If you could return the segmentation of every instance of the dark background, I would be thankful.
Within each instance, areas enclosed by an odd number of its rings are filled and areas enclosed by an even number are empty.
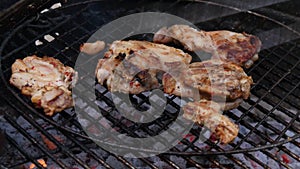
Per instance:
[[[0,9],[1,13],[4,9],[6,9],[15,3],[19,1],[17,0],[0,0]]]

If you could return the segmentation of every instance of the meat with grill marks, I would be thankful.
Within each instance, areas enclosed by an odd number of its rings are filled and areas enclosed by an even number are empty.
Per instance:
[[[145,41],[116,41],[111,44],[109,51],[105,54],[104,58],[99,60],[96,70],[96,74],[99,84],[107,86],[110,91],[117,92],[121,92],[125,93],[136,94],[153,89],[159,88],[160,86],[157,76],[165,72],[169,72],[174,75],[181,73],[181,69],[186,69],[192,58],[191,56],[178,49],[161,44],[157,44]]]
[[[36,107],[43,108],[45,113],[50,116],[54,114],[55,112],[59,112],[66,108],[73,106],[72,96],[70,91],[77,79],[77,72],[69,66],[65,66],[58,60],[54,58],[50,57],[45,57],[41,58],[34,55],[35,56],[29,56],[23,59],[18,59],[13,63],[12,67],[12,74],[10,79],[10,83],[20,89],[23,95],[31,96],[31,100]]]
[[[163,76],[163,80],[164,92],[170,94],[178,95],[184,97],[196,97],[194,90],[195,89],[199,90],[200,98],[203,99],[212,100],[217,102],[221,102],[225,104],[224,110],[232,109],[237,107],[243,99],[247,99],[250,94],[250,88],[253,82],[252,78],[246,74],[242,68],[234,64],[230,63],[223,62],[219,60],[208,60],[201,62],[195,62],[189,65],[189,69],[183,74],[179,81],[175,81],[172,76],[166,74]],[[184,88],[186,89],[181,89],[181,86],[188,86]]]
[[[239,129],[237,125],[232,122],[231,121],[228,117],[221,114],[221,108],[219,104],[215,102],[206,100],[199,100],[201,101],[190,102],[186,104],[183,108],[184,113],[183,116],[187,119],[191,120],[199,124],[201,124],[208,128],[220,141],[221,143],[225,144],[230,142],[234,140],[237,136]]]
[[[242,100],[248,98],[250,93],[250,87],[252,83],[252,78],[246,75],[242,68],[233,63],[223,62],[219,60],[210,60],[202,62],[197,62],[190,64],[191,56],[178,49],[159,44],[142,41],[115,41],[110,47],[109,51],[105,54],[104,58],[99,60],[96,71],[96,75],[99,83],[107,86],[110,91],[115,92],[120,92],[133,94],[137,94],[148,90],[160,88],[160,82],[158,76],[162,76],[162,85],[165,93],[172,94],[183,97],[191,97],[195,100],[189,103],[183,107],[184,113],[184,117],[188,119],[204,125],[209,129],[219,138],[222,143],[228,143],[236,137],[238,132],[238,127],[225,116],[219,113],[223,110],[234,108],[238,106]],[[200,92],[200,98],[197,97]]]
[[[168,28],[166,27],[160,29],[154,36],[154,42],[159,43],[168,43],[173,42],[182,44],[187,50],[192,51],[196,51],[201,50],[212,54],[212,59],[219,59],[226,62],[231,62],[236,64],[247,68],[251,67],[254,62],[258,59],[258,53],[261,47],[261,42],[258,37],[244,33],[238,33],[224,30],[212,31],[199,31],[187,25],[174,25]]]

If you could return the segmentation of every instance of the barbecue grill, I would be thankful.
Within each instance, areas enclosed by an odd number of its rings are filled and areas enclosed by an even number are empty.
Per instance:
[[[1,77],[0,145],[0,168],[152,168],[300,168],[300,162],[300,55],[300,31],[297,7],[298,2],[281,0],[257,1],[249,3],[236,1],[204,1],[200,0],[190,1],[121,1],[111,2],[98,0],[79,1],[75,0],[71,2],[42,0],[40,1],[21,1],[13,7],[14,11],[3,13],[0,19],[1,23],[0,73]],[[74,67],[79,53],[79,48],[91,35],[105,24],[126,15],[148,11],[153,12],[164,12],[181,17],[193,23],[199,28],[205,30],[219,30],[223,29],[254,34],[262,40],[262,50],[259,54],[260,58],[252,68],[246,70],[247,74],[252,76],[255,83],[251,90],[251,97],[243,102],[237,109],[223,112],[241,127],[238,136],[231,144],[221,145],[212,138],[200,143],[200,132],[205,133],[207,129],[201,126],[194,125],[188,134],[175,146],[166,152],[152,157],[142,158],[133,158],[118,156],[98,146],[86,133],[81,127],[87,128],[92,131],[97,130],[91,121],[101,121],[98,112],[84,100],[76,99],[78,108],[87,112],[89,119],[86,123],[79,122],[78,117],[73,108],[68,109],[51,117],[45,116],[42,110],[34,108],[29,98],[23,95],[15,88],[8,83],[11,75],[11,65],[16,59],[35,54],[39,56],[53,56],[67,65]],[[180,108],[180,98],[173,96],[166,96],[167,104],[166,108],[160,117],[149,123],[137,124],[121,116],[112,101],[112,94],[103,86],[94,83],[96,80],[84,75],[81,80],[88,85],[94,84],[96,93],[91,93],[78,85],[74,90],[89,99],[91,95],[96,95],[96,102],[104,118],[108,119],[110,125],[119,132],[134,137],[144,137],[156,135],[167,128],[178,115]],[[149,98],[152,92],[147,92],[129,97],[137,109],[143,110],[150,106]],[[59,2],[63,6],[52,10],[52,5]],[[151,41],[151,36],[142,35],[138,37]],[[156,150],[142,149],[141,152],[154,152]],[[47,39],[44,35],[50,35],[53,39]],[[120,147],[120,149],[129,149],[133,147]],[[123,31],[121,27],[115,31]],[[91,64],[87,61],[83,64]]]

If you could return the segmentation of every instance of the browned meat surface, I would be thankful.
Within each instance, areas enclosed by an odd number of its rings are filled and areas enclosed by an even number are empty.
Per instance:
[[[189,78],[184,81],[187,85],[195,87],[199,89],[200,93],[209,98],[214,95],[218,97],[226,97],[226,101],[227,100],[231,101],[240,98],[246,99],[249,97],[251,84],[253,83],[252,78],[246,74],[242,68],[236,65],[231,63],[227,63],[217,60],[209,60],[201,62],[197,62],[190,64],[188,74]]]
[[[110,91],[117,92],[115,91],[126,93],[137,94],[152,89],[159,88],[159,83],[156,77],[159,73],[165,72],[169,72],[174,75],[181,73],[181,69],[186,69],[191,60],[191,56],[178,49],[160,44],[153,43],[144,41],[115,41],[110,47],[109,51],[106,53],[104,58],[99,60],[98,65],[96,71],[96,75],[99,83],[103,85],[106,84]]]
[[[251,77],[246,75],[242,68],[236,65],[231,63],[227,63],[217,60],[209,60],[201,62],[195,62],[189,65],[189,69],[183,75],[180,79],[182,81],[175,81],[171,76],[167,74],[163,76],[163,80],[164,92],[169,94],[173,94],[184,97],[196,97],[194,89],[198,90],[201,98],[204,99],[213,100],[217,102],[226,102],[225,108],[226,110],[234,108],[238,106],[242,99],[247,99],[250,94],[250,87],[253,82]],[[187,86],[182,91],[181,86],[183,85]]]
[[[212,59],[218,59],[222,60],[226,62],[231,62],[241,66],[250,67],[258,58],[258,53],[261,47],[261,41],[255,36],[244,33],[237,33],[229,31],[224,30],[205,32],[207,31],[199,31],[193,28],[186,25],[174,25],[168,28],[164,27],[157,32],[154,37],[154,42],[161,43],[165,43],[174,42],[182,44],[187,50],[192,51],[202,50],[207,52],[212,53]]]
[[[184,113],[183,116],[188,119],[200,124],[202,124],[206,127],[214,134],[218,137],[221,143],[225,144],[230,142],[234,140],[237,136],[239,129],[237,125],[232,122],[229,118],[221,114],[221,108],[218,103],[211,101],[203,100],[199,100],[201,101],[187,103],[183,108]]]
[[[162,83],[165,93],[172,94],[184,97],[191,97],[195,100],[184,106],[184,117],[188,119],[204,125],[208,128],[219,138],[222,143],[229,143],[237,136],[238,130],[238,126],[231,122],[227,117],[220,114],[221,110],[226,110],[234,108],[240,104],[242,100],[248,98],[250,94],[250,87],[253,82],[251,77],[247,76],[241,67],[233,63],[213,59],[201,62],[197,62],[190,64],[191,56],[177,49],[163,45],[142,41],[115,41],[110,47],[109,51],[105,54],[104,58],[99,60],[96,71],[96,75],[99,83],[103,85],[107,85],[108,89],[113,92],[120,92],[136,94],[149,90],[161,87],[157,78],[158,74],[162,75]],[[200,94],[200,98],[196,97]]]
[[[47,115],[52,115],[56,112],[59,112],[66,108],[73,106],[72,98],[70,90],[76,81],[77,79],[77,73],[71,67],[65,66],[58,60],[51,57],[45,57],[41,58],[36,56],[29,56],[21,60],[22,59],[17,59],[12,66],[12,75],[10,79],[10,83],[16,87],[21,90],[22,94],[30,96],[32,101],[36,107],[41,107]]]

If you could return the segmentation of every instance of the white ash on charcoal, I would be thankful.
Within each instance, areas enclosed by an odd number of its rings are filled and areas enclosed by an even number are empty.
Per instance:
[[[107,163],[113,167],[111,168],[121,168],[119,169],[123,168],[127,168],[126,167],[123,163],[118,160],[113,156],[109,156],[106,160]]]
[[[153,164],[159,168],[166,168],[170,167],[166,162],[162,161],[159,157],[155,156],[151,157],[150,157],[147,159],[153,163]]]
[[[148,165],[144,163],[144,162],[137,158],[124,158],[135,167],[139,169],[145,168],[145,169],[150,167],[148,166],[146,166]]]
[[[98,147],[96,148],[89,149],[96,154],[103,160],[107,158],[107,157],[111,155],[106,151],[105,151],[102,149]]]
[[[176,162],[174,163],[180,167],[178,168],[186,168],[187,164],[187,161],[181,157],[175,156],[170,156],[170,160],[174,162]]]
[[[240,161],[242,161],[245,165],[249,167],[252,166],[250,160],[245,157],[244,154],[233,154],[232,156]]]
[[[191,157],[192,159],[198,163],[199,163],[204,166],[206,167],[204,168],[215,168],[218,167],[209,160],[210,159],[216,161],[221,165],[226,167],[231,168],[239,169],[240,167],[232,162],[231,160],[226,157],[222,155],[218,155],[220,156],[203,157],[205,156],[195,156]]]
[[[289,123],[291,121],[292,117],[288,116],[287,113],[283,112],[278,109],[274,109],[272,113],[275,117],[282,119]],[[269,112],[270,111],[273,109],[273,106],[269,104],[265,101],[261,100],[258,104]],[[284,104],[279,105],[285,109],[285,110],[289,112],[295,116],[297,115],[298,111],[290,106],[285,107],[287,106]],[[266,114],[255,108],[255,109],[252,110],[252,112],[259,116],[261,118],[263,118]],[[299,121],[295,121],[293,124],[293,126],[299,129],[300,129],[300,123]],[[256,96],[252,95],[251,95],[251,100],[256,101],[259,99]],[[276,120],[271,117],[268,117],[266,121],[273,121]],[[247,108],[251,107],[250,106],[249,104]]]
[[[248,153],[252,155],[257,159],[262,162],[266,164],[271,168],[273,169],[274,168],[280,168],[279,163],[275,161],[271,158],[263,153],[259,151],[258,152],[254,152]],[[263,167],[259,165],[259,164],[252,160],[246,157],[250,162],[252,167],[255,168],[259,169],[263,169]],[[270,152],[275,155],[274,152],[275,154],[274,150]]]
[[[279,150],[276,147],[265,151],[271,152],[270,153],[271,155],[277,157],[277,158],[285,163],[287,163],[291,168],[295,168],[291,166],[295,166],[299,165],[299,162],[284,152],[283,152]],[[255,151],[257,152],[250,152],[249,154],[253,155],[254,157],[271,168],[282,168],[282,167],[279,162],[272,159],[272,158],[260,151]],[[257,163],[243,154],[240,154],[247,160],[242,160],[246,165],[252,168],[259,169],[264,167],[261,166]],[[299,147],[297,151],[293,150],[298,146],[296,146],[291,143],[288,143],[284,145],[288,149],[292,151],[296,151],[293,153],[297,154],[298,153],[299,154],[300,152]],[[251,145],[247,145],[249,146],[244,148],[252,148],[252,146]],[[236,157],[240,159],[242,157],[236,156],[234,157]],[[250,165],[246,162],[249,161],[250,163]]]
[[[93,169],[106,169],[106,167],[99,165],[98,166]]]

